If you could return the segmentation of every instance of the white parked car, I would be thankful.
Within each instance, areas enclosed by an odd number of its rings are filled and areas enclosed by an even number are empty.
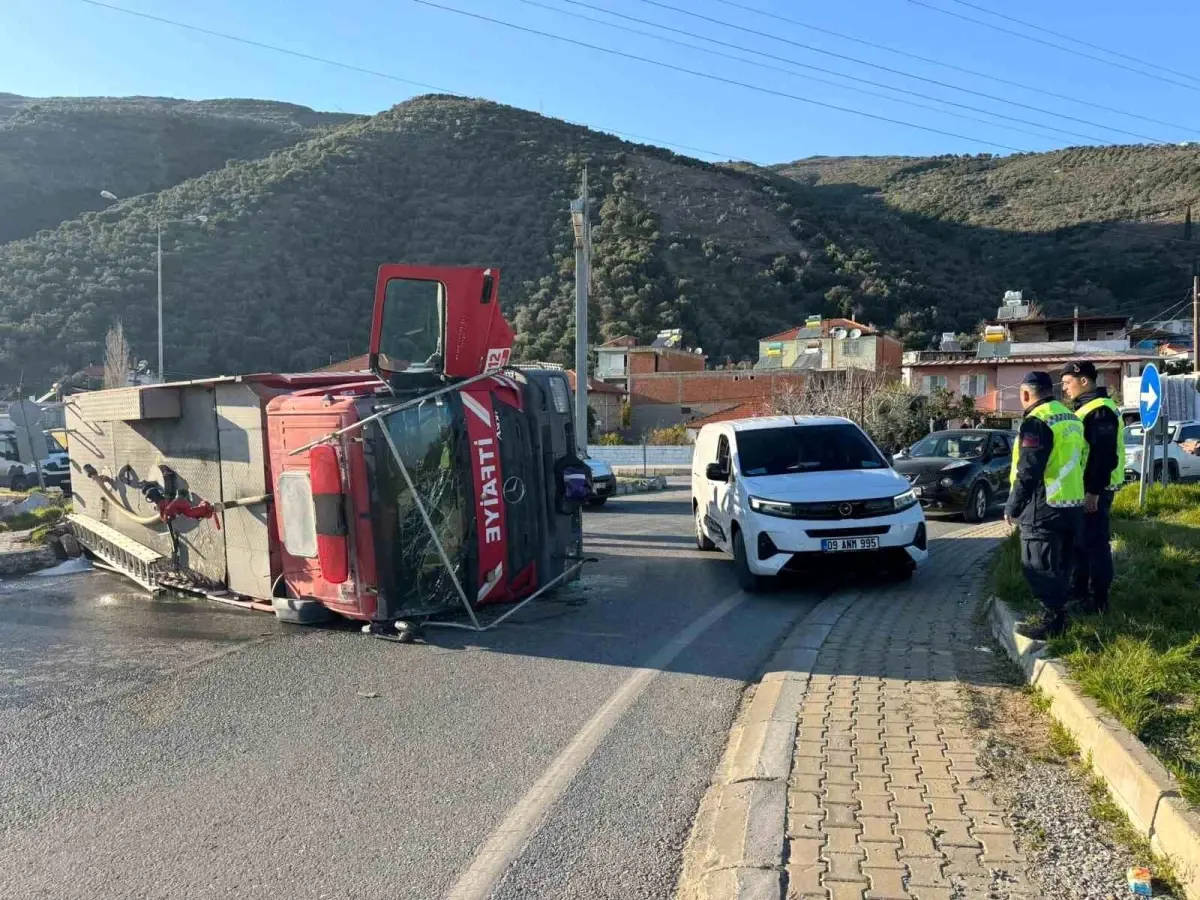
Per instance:
[[[734,558],[739,584],[748,591],[763,589],[773,576],[815,560],[886,570],[904,579],[927,559],[927,532],[923,511],[907,480],[891,468],[890,462],[856,424],[845,418],[778,416],[728,421],[703,426],[697,438],[693,458],[692,487],[697,546],[703,550],[722,549]]]
[[[1172,481],[1200,478],[1200,455],[1196,455],[1200,438],[1200,422],[1171,422],[1168,427],[1169,441],[1166,454],[1168,478]],[[1143,428],[1139,425],[1125,427],[1125,481],[1139,480],[1143,459]],[[1153,449],[1152,473],[1155,480],[1161,480],[1161,469],[1164,456],[1161,444],[1156,444]]]

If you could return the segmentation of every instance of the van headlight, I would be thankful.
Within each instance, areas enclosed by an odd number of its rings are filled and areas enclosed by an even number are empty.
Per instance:
[[[766,515],[784,518],[798,518],[794,505],[788,502],[766,500],[754,497],[749,500],[752,511]]]
[[[918,500],[913,490],[909,489],[897,495],[893,498],[893,502],[895,511],[903,511],[917,504]]]

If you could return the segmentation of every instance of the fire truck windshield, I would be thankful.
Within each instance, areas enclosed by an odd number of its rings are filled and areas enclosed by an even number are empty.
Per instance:
[[[438,537],[461,581],[465,576],[467,528],[459,453],[461,428],[457,427],[451,399],[439,398],[382,418],[434,525]],[[420,606],[442,607],[460,602],[421,515],[389,449],[383,447],[384,464],[380,467],[381,537],[394,562],[390,575],[396,604],[411,609]]]
[[[380,347],[380,364],[383,369],[395,372],[414,369],[434,369],[440,367],[442,354],[441,337],[445,303],[445,288],[440,282],[396,278],[387,281]]]

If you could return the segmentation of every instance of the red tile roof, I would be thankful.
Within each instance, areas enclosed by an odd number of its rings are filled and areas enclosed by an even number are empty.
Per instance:
[[[855,328],[861,329],[864,335],[872,335],[878,333],[871,327],[847,318],[835,317],[821,320],[821,329],[826,330],[838,327],[850,329]],[[800,331],[804,330],[805,326],[797,326],[781,333],[758,339],[762,342],[771,342],[795,340]]]
[[[751,418],[771,414],[765,401],[756,400],[742,403],[703,417],[685,423],[685,427],[689,429],[697,429],[708,424],[746,418]]]

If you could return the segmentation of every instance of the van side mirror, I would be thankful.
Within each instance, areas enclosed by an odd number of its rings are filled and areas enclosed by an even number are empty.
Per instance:
[[[719,482],[727,482],[729,478],[728,472],[722,467],[720,463],[709,463],[706,467],[705,473],[708,480]]]

